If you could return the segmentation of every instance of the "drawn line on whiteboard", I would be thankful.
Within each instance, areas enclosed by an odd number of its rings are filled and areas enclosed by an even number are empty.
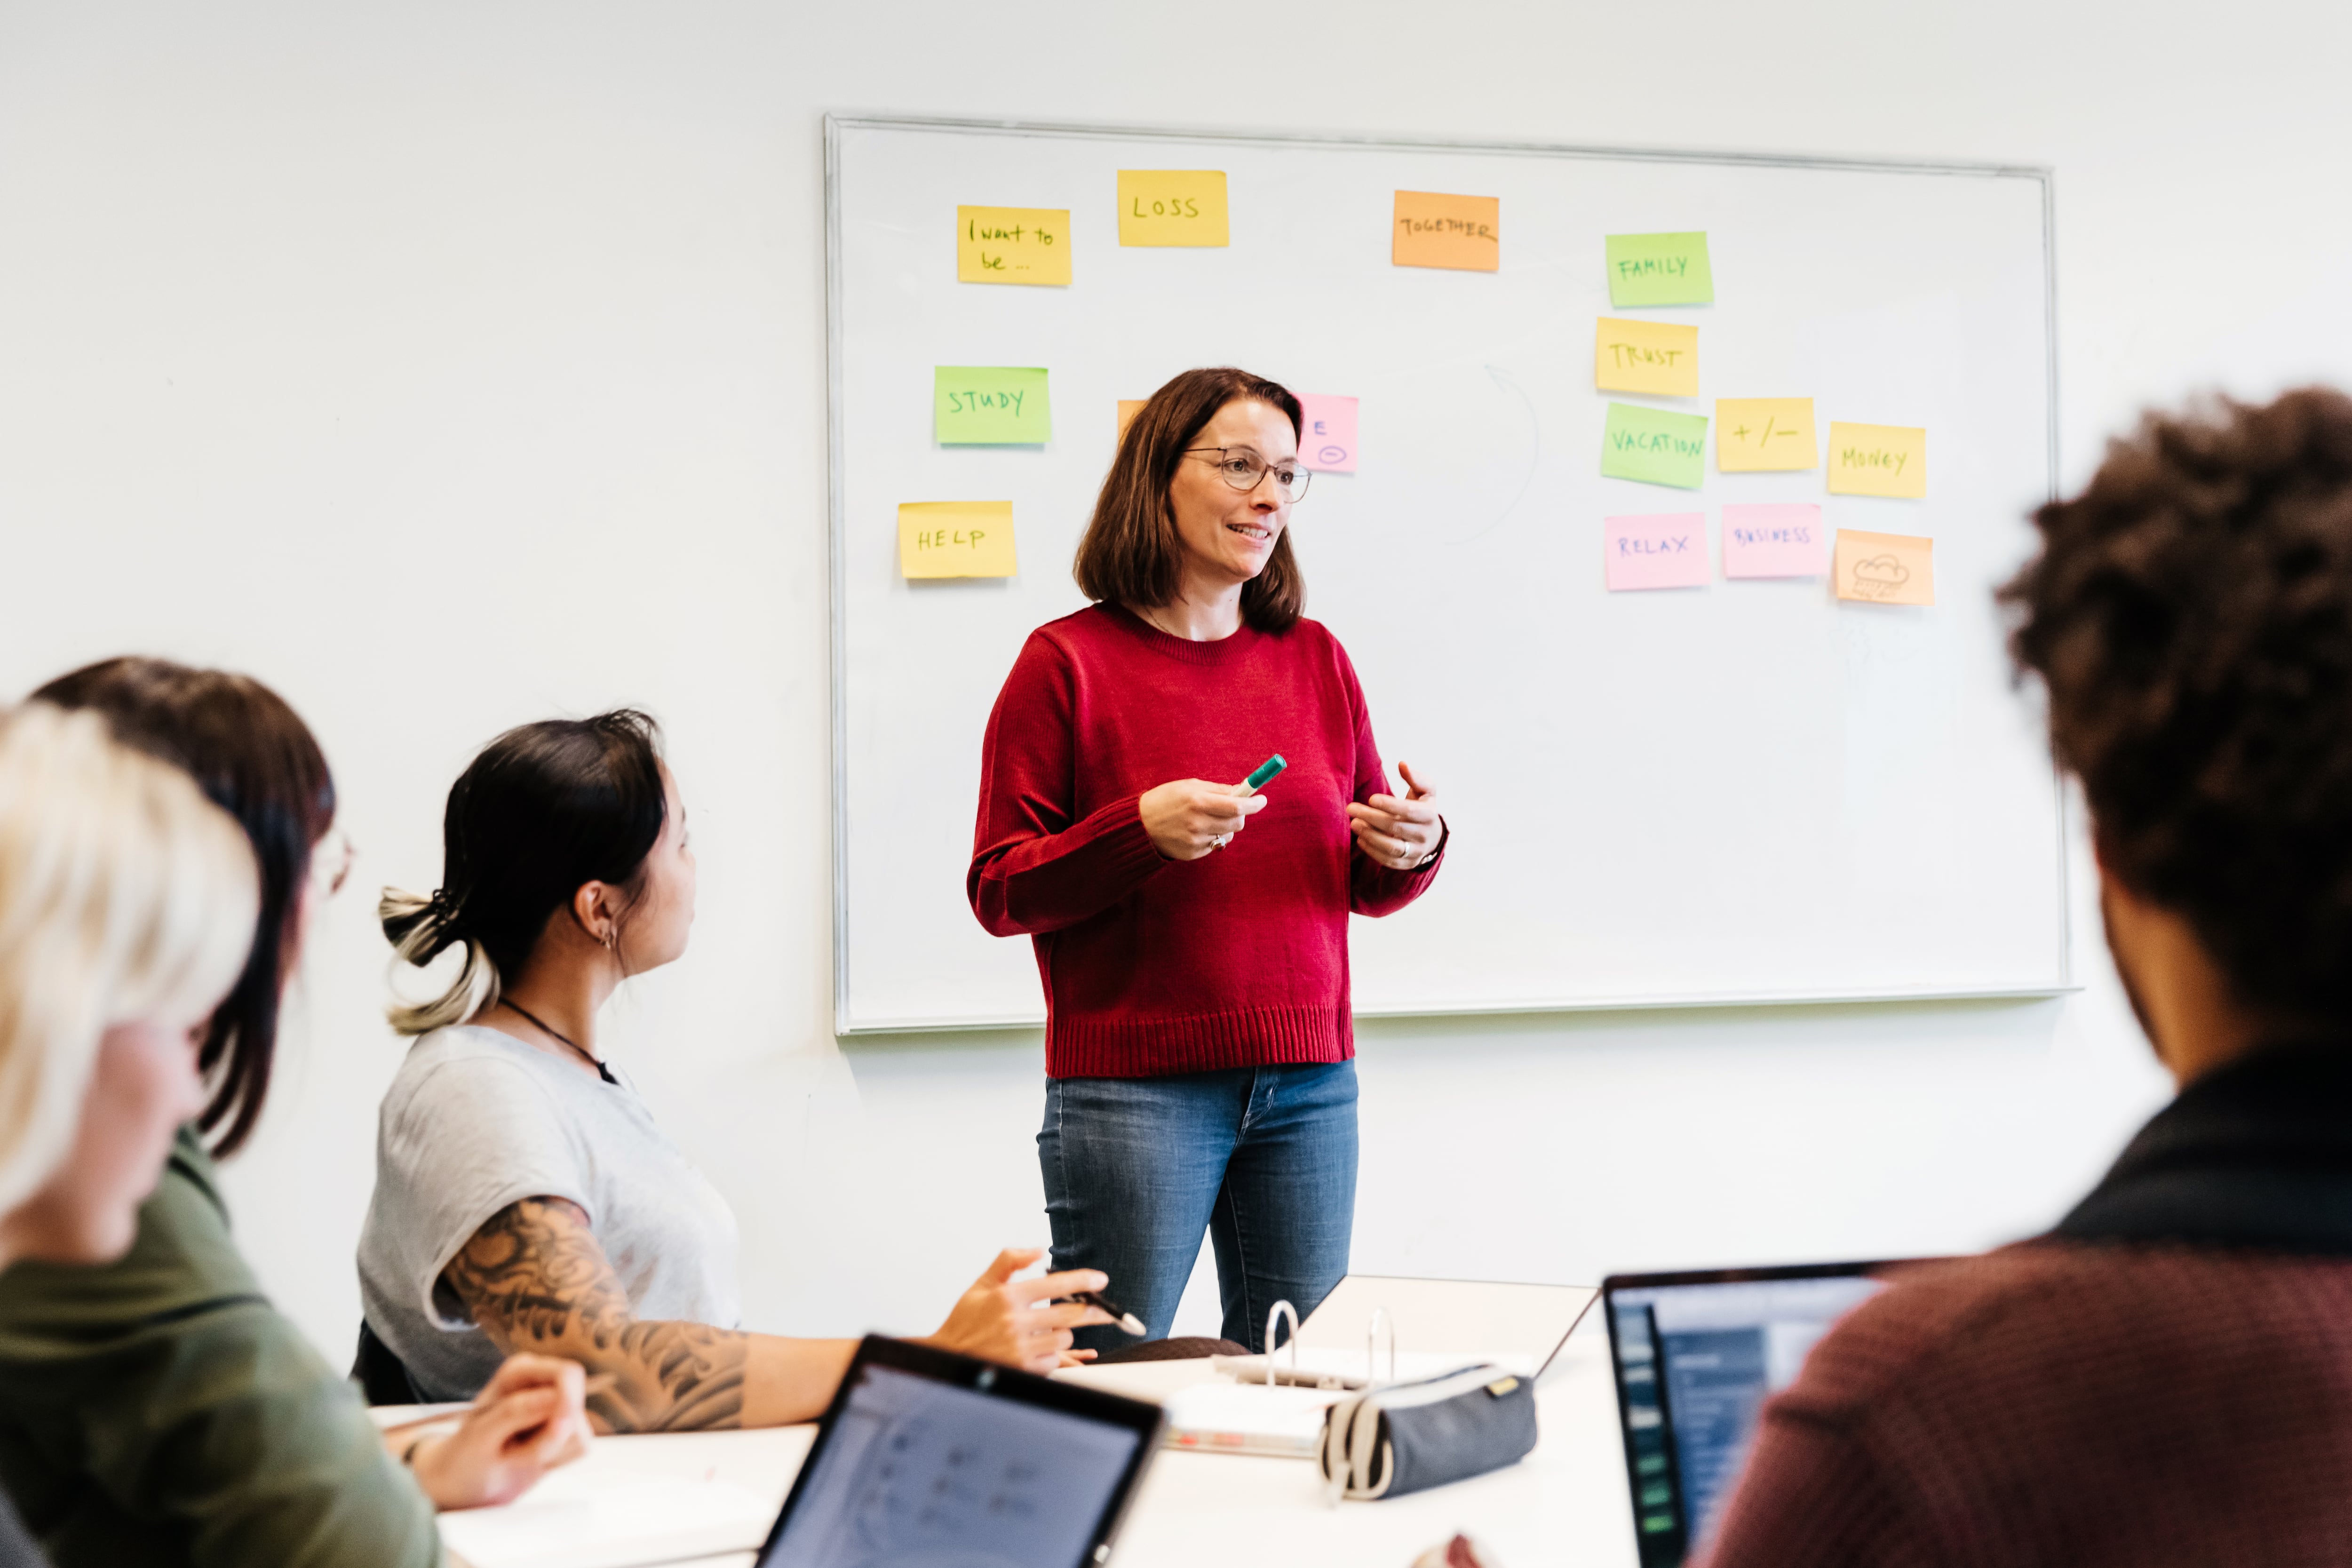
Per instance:
[[[1484,367],[1497,384],[1517,396],[1527,414],[1529,434],[1528,467],[1519,487],[1511,500],[1489,524],[1463,542],[1475,542],[1499,528],[1508,518],[1531,487],[1540,458],[1539,422],[1532,402],[1522,387],[1491,363]]]

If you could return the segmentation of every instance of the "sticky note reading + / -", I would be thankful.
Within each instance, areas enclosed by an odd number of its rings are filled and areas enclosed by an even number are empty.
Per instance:
[[[1605,237],[1605,254],[1611,304],[1615,308],[1712,303],[1714,298],[1706,235],[1703,232],[1612,235]]]
[[[1051,425],[1046,368],[1038,367],[935,366],[935,437],[940,444],[1042,444],[1051,437]]]
[[[1599,318],[1596,334],[1595,382],[1596,389],[1675,396],[1696,396],[1699,389],[1696,327],[1668,322]]]
[[[1811,398],[1745,398],[1716,400],[1716,447],[1720,472],[1803,470],[1816,467],[1817,450]]]
[[[1006,577],[1017,574],[1012,501],[903,502],[898,508],[898,543],[902,574],[908,578]]]
[[[1607,588],[1612,592],[1707,585],[1711,577],[1704,512],[1608,517],[1604,521],[1604,573]]]
[[[1924,498],[1927,493],[1926,429],[1832,422],[1830,432],[1826,488],[1831,493],[1907,499]]]
[[[1072,280],[1067,210],[959,205],[957,239],[958,279],[962,282],[1067,286]]]
[[[1931,538],[1843,530],[1837,531],[1832,574],[1835,594],[1838,599],[1887,605],[1928,606],[1934,604]]]
[[[1723,575],[1727,578],[1819,577],[1827,569],[1829,555],[1818,503],[1727,504],[1722,512]],[[1718,425],[1718,447],[1726,434]]]
[[[1122,170],[1118,173],[1119,244],[1124,247],[1226,247],[1229,243],[1226,174],[1220,171],[1157,171]]]
[[[1319,471],[1354,472],[1357,466],[1358,399],[1352,396],[1301,394],[1302,430],[1298,449],[1300,459],[1307,468]]]
[[[1492,271],[1499,269],[1499,198],[1405,191],[1394,193],[1392,232],[1392,264],[1397,266]]]
[[[1699,489],[1703,483],[1706,417],[1615,403],[1608,405],[1601,463],[1601,475],[1685,489]]]

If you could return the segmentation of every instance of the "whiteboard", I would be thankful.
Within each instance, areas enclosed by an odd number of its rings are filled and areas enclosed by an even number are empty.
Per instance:
[[[2031,551],[2026,511],[2053,493],[2055,397],[2049,174],[2040,169],[845,117],[827,120],[836,1020],[842,1032],[1034,1024],[1045,1009],[1030,942],[985,934],[965,901],[983,726],[1028,632],[1084,605],[1067,569],[1115,445],[1116,408],[1192,365],[1237,363],[1301,391],[1360,398],[1360,471],[1318,475],[1291,522],[1310,603],[1358,666],[1383,755],[1431,778],[1455,837],[1432,890],[1399,915],[1351,923],[1359,1015],[2037,994],[2069,987],[2062,794],[2031,709],[2011,688],[1992,590]],[[1609,594],[1601,582],[1604,516],[1706,510],[1715,550],[1725,502],[1820,501],[1826,526],[1933,536],[1937,602],[1931,609],[1837,603],[1824,579],[1717,581],[1702,589]],[[1601,429],[1611,397],[1711,415],[1716,396],[1812,396],[1817,419],[1927,427],[1927,500],[1826,496],[1822,472],[1717,474],[1696,492],[1600,478]],[[1013,500],[1020,574],[1000,581],[907,582],[897,565],[896,506],[906,500]],[[1044,446],[943,448],[931,439],[933,366],[1045,365],[1055,435]],[[1069,209],[1074,283],[1065,289],[959,284],[953,238],[958,204]],[[1229,248],[1121,248],[1114,191],[1120,168],[1224,170],[1232,214]],[[1703,398],[1676,402],[1593,391],[1595,319],[1612,313],[1698,324]],[[1393,267],[1387,233],[1397,189],[1499,197],[1499,272]],[[1717,296],[1711,307],[1612,311],[1602,269],[1605,234],[1706,230]]]

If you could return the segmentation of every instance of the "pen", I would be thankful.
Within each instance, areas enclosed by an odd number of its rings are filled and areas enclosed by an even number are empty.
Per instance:
[[[1067,1300],[1099,1309],[1112,1318],[1117,1326],[1129,1335],[1140,1338],[1149,1332],[1141,1320],[1113,1302],[1098,1291],[1087,1290],[1073,1293]]]
[[[1255,794],[1286,768],[1286,760],[1277,752],[1247,776],[1239,794],[1244,797]]]

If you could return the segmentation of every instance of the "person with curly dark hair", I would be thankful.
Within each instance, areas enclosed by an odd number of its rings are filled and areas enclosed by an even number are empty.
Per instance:
[[[1839,1323],[1765,1411],[1754,1450],[1708,1555],[1715,1568],[1827,1563],[2335,1563],[2352,1550],[2352,398],[2310,388],[2260,406],[2229,403],[2184,417],[2152,416],[2112,450],[2087,489],[2037,512],[2044,548],[2005,590],[2017,665],[2046,689],[2052,749],[2087,802],[2108,943],[2131,1005],[2179,1091],[2053,1233],[1977,1258],[1911,1271]]]

